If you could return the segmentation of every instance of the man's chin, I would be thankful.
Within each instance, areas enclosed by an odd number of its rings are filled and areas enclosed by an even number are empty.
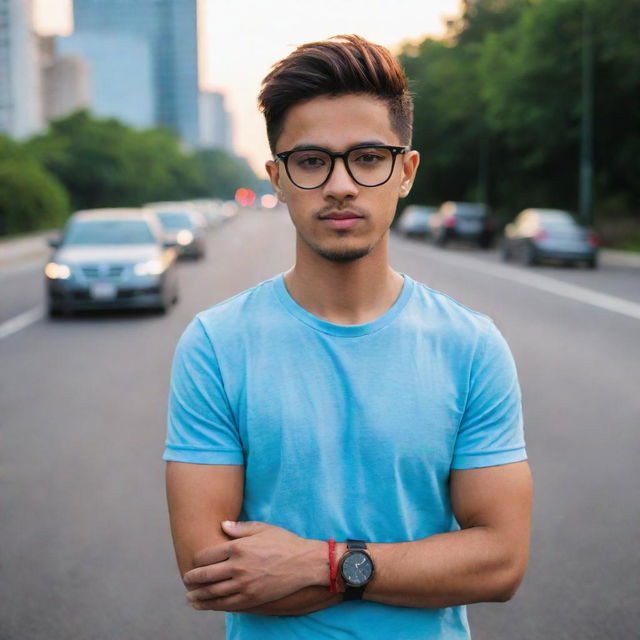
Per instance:
[[[354,262],[368,255],[371,251],[371,247],[344,249],[337,251],[327,250],[319,247],[315,247],[316,252],[322,257],[331,262],[341,264],[345,264]]]

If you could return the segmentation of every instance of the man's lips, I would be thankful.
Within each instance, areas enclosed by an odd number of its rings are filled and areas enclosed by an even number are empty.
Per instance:
[[[351,211],[345,211],[341,212],[333,211],[328,213],[320,215],[320,219],[340,220],[344,220],[357,218],[357,219],[365,217],[364,216],[355,212]]]
[[[319,216],[324,223],[334,229],[342,230],[351,228],[359,224],[360,220],[364,219],[364,216],[353,211],[333,211],[326,213]]]

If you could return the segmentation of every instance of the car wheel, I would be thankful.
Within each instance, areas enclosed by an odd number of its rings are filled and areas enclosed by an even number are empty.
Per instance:
[[[493,244],[493,236],[489,233],[483,233],[478,240],[478,244],[481,249],[488,250],[492,248]]]
[[[534,247],[528,245],[524,252],[524,256],[523,263],[529,266],[534,266],[538,264],[538,260]]]
[[[598,261],[597,257],[594,256],[587,261],[586,265],[588,269],[596,269],[598,265]]]
[[[507,245],[503,245],[502,249],[501,256],[503,262],[508,262],[511,258],[511,254],[509,249]]]
[[[446,234],[439,234],[435,239],[435,244],[439,247],[443,248],[446,246],[447,242],[447,238]]]
[[[51,305],[50,304],[47,308],[47,316],[50,318],[54,319],[62,317],[64,314],[63,310],[61,308]]]
[[[163,290],[160,303],[156,306],[151,309],[155,312],[160,315],[166,314],[172,305],[172,298],[168,297],[167,292]]]

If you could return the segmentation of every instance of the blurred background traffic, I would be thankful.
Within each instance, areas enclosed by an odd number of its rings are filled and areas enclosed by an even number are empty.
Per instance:
[[[165,0],[0,0],[0,514],[0,638],[223,638],[223,617],[196,613],[183,606],[165,513],[161,460],[169,370],[176,341],[194,314],[292,266],[295,237],[285,209],[274,197],[263,168],[270,153],[256,101],[260,81],[273,63],[301,43],[351,31],[390,47],[404,64],[416,102],[413,147],[422,152],[420,169],[410,197],[400,202],[390,241],[392,266],[492,317],[513,349],[523,390],[527,440],[536,486],[531,566],[518,596],[507,605],[470,607],[474,638],[591,639],[636,637],[640,622],[637,475],[640,417],[640,75],[640,2],[636,0],[349,0],[326,0],[322,7],[286,0],[277,3]]]

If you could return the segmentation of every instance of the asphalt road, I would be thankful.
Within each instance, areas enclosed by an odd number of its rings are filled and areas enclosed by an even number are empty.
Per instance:
[[[210,234],[207,261],[180,264],[181,302],[165,317],[144,313],[85,315],[61,321],[41,319],[0,339],[0,639],[223,639],[224,620],[220,614],[193,612],[182,601],[182,590],[173,558],[164,498],[162,453],[169,368],[174,344],[193,314],[287,268],[293,261],[293,234],[285,213],[247,212]],[[459,248],[444,251],[394,237],[391,254],[394,267],[492,316],[509,341],[517,362],[523,389],[528,448],[535,479],[535,508],[530,569],[517,597],[507,604],[476,605],[469,609],[474,639],[589,640],[637,638],[640,625],[640,535],[638,463],[640,451],[640,269],[610,267],[594,272],[546,267],[531,269],[501,265],[496,255]],[[0,324],[42,303],[42,281],[36,264],[0,271]]]

